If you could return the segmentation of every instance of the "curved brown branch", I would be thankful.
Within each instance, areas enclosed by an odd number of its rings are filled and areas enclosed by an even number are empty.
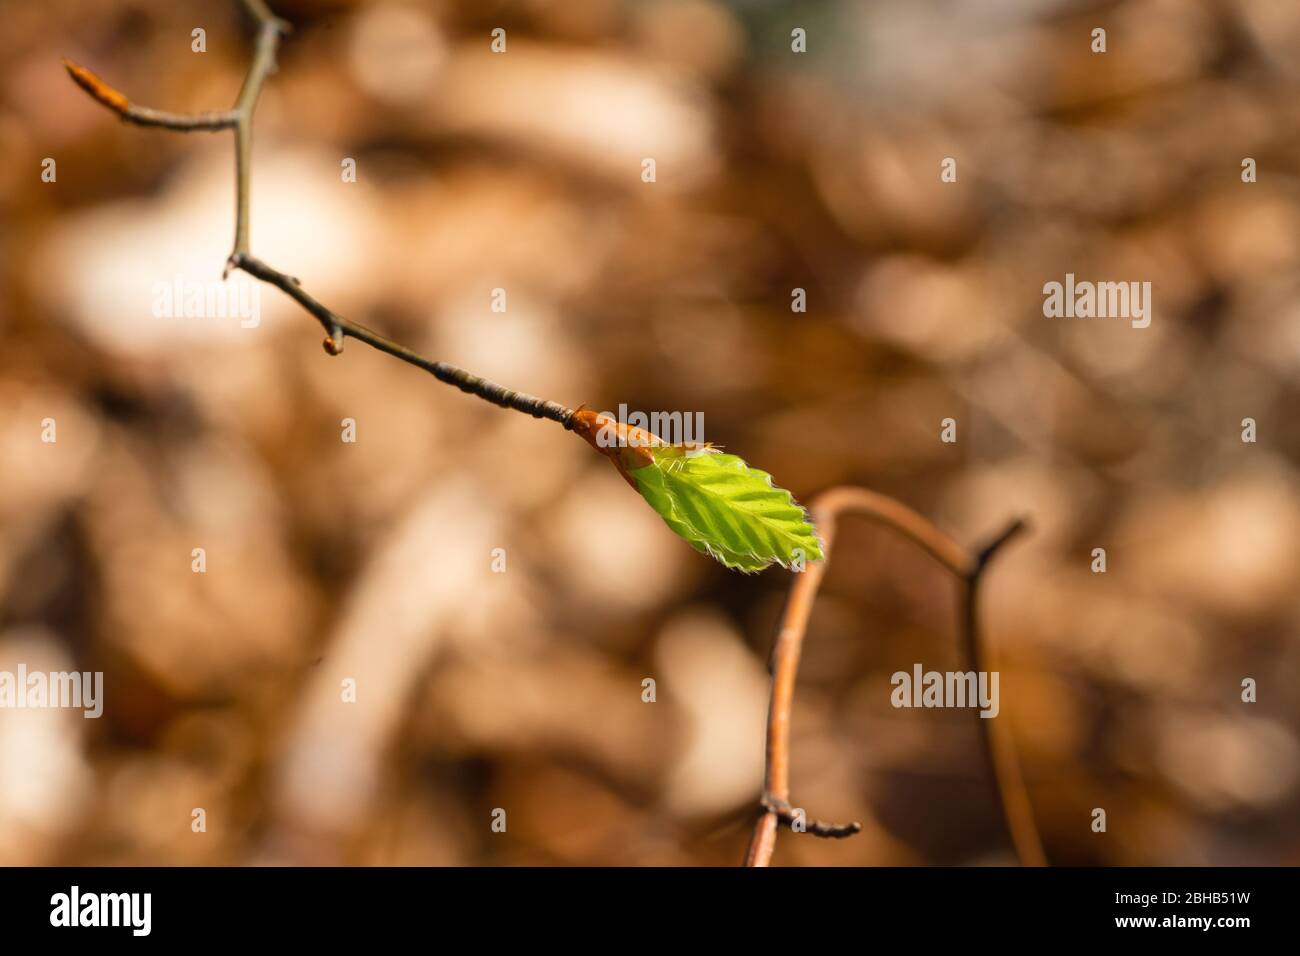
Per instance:
[[[184,132],[234,129],[236,144],[236,205],[234,245],[222,276],[237,268],[284,291],[322,324],[326,333],[324,347],[330,355],[339,355],[348,336],[428,372],[443,382],[496,405],[560,423],[571,429],[575,411],[558,403],[507,388],[452,365],[426,358],[362,325],[338,316],[301,288],[299,281],[251,255],[249,229],[252,124],[259,95],[268,76],[275,70],[275,59],[281,37],[289,32],[290,24],[274,15],[263,0],[241,0],[257,27],[255,52],[233,110],[195,114],[173,114],[134,105],[125,96],[89,70],[65,58],[64,64],[73,80],[95,100],[128,121],[145,126],[160,127]]]
[[[810,505],[811,515],[822,536],[824,559],[796,575],[786,601],[772,653],[772,687],[769,708],[764,793],[760,801],[761,810],[746,855],[745,866],[768,866],[773,854],[778,823],[790,821],[789,800],[790,727],[793,697],[803,640],[815,599],[830,559],[839,516],[852,513],[886,525],[916,543],[963,582],[962,644],[973,670],[978,670],[981,661],[976,602],[980,577],[995,552],[1026,525],[1019,518],[989,544],[972,554],[915,511],[887,496],[856,487],[836,487],[820,494]],[[1023,865],[1042,865],[1045,861],[1013,746],[1005,730],[990,727],[996,720],[979,720],[985,749],[1005,819],[1019,858]],[[851,832],[836,832],[835,837],[857,832],[855,823]]]

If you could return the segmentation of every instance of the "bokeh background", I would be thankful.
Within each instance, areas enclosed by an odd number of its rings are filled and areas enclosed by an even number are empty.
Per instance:
[[[252,249],[333,307],[433,356],[572,406],[703,412],[707,437],[771,473],[802,500],[845,482],[892,494],[969,543],[1024,513],[1035,529],[1000,555],[984,585],[985,626],[1048,858],[1060,864],[1300,864],[1300,151],[1300,6],[1290,0],[790,2],[786,0],[528,0],[421,3],[274,0],[294,25],[256,116]],[[330,359],[315,322],[267,286],[255,330],[230,319],[155,319],[154,283],[217,280],[234,230],[232,137],[125,127],[68,82],[60,57],[81,61],[144,105],[184,111],[228,107],[250,57],[250,27],[233,1],[3,0],[0,27],[0,668],[103,670],[106,713],[0,710],[0,862],[8,864],[728,864],[741,861],[761,780],[768,652],[789,576],[731,574],[679,541],[599,457],[556,425],[489,407],[355,342]],[[793,800],[815,817],[864,822],[852,840],[782,835],[778,865],[1012,863],[970,711],[892,709],[890,673],[957,667],[955,582],[908,543],[848,520],[809,631],[794,713]],[[1153,324],[1045,319],[1041,288],[1065,276],[1153,282]],[[488,52],[494,27],[507,29],[507,54]],[[1090,52],[1092,28],[1107,29],[1108,53]],[[958,442],[939,442],[944,417],[958,420]],[[958,182],[939,182],[944,157],[957,159]],[[1241,182],[1242,158],[1258,161],[1258,183]],[[790,52],[793,28],[807,30],[808,53]],[[40,442],[42,419],[57,420],[57,444]],[[1108,832],[1091,832],[1092,808],[1107,809]],[[1244,677],[1258,681],[1258,703],[1241,703]],[[1258,421],[1258,442],[1241,442],[1242,418]],[[1094,547],[1107,550],[1107,573],[1089,571]],[[207,53],[190,52],[193,28],[206,29]],[[657,680],[657,702],[641,702],[642,678]],[[507,810],[507,833],[491,832],[492,809]],[[657,182],[641,182],[642,158],[656,159]]]

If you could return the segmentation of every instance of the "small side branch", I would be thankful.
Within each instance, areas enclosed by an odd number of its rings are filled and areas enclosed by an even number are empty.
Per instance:
[[[758,867],[770,865],[779,823],[791,823],[789,796],[790,728],[793,698],[802,646],[811,612],[831,555],[839,516],[853,513],[884,525],[912,540],[964,583],[962,642],[977,671],[980,658],[975,598],[982,573],[997,550],[1026,526],[1019,518],[988,544],[971,553],[915,511],[889,497],[856,487],[837,487],[820,494],[810,505],[811,515],[822,536],[824,559],[795,576],[784,608],[772,654],[772,688],[769,706],[764,793],[744,865]],[[986,754],[1019,859],[1026,865],[1041,865],[1045,862],[1012,743],[1007,733],[987,727],[995,720],[979,720]],[[824,836],[849,836],[861,828],[856,823],[845,827],[818,823]]]
[[[769,795],[765,795],[760,802],[764,810],[775,815],[778,821],[788,826],[795,832],[806,832],[822,838],[841,839],[851,836],[861,831],[862,825],[856,821],[845,824],[836,824],[808,818],[799,810],[793,807],[786,801],[779,800]]]
[[[238,112],[234,110],[185,114],[163,111],[132,104],[125,95],[108,84],[90,70],[64,57],[63,64],[73,80],[94,99],[115,113],[124,121],[146,127],[163,128],[181,132],[204,131],[218,131],[235,127],[238,121]]]

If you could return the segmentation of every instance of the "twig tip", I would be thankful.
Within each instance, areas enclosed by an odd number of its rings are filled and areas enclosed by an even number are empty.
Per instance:
[[[96,101],[120,114],[126,113],[130,108],[129,100],[121,93],[107,84],[91,70],[81,66],[67,57],[63,57],[62,62],[72,79]]]

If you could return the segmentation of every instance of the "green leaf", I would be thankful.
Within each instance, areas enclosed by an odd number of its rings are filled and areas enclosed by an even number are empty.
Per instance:
[[[774,562],[788,568],[796,561],[799,548],[806,563],[823,559],[821,543],[803,508],[796,503],[788,491],[774,486],[770,475],[747,465],[738,456],[715,453],[688,454],[680,447],[653,448],[653,464],[628,471],[640,493],[673,530],[698,550],[711,555],[728,567],[746,572],[758,572]]]

